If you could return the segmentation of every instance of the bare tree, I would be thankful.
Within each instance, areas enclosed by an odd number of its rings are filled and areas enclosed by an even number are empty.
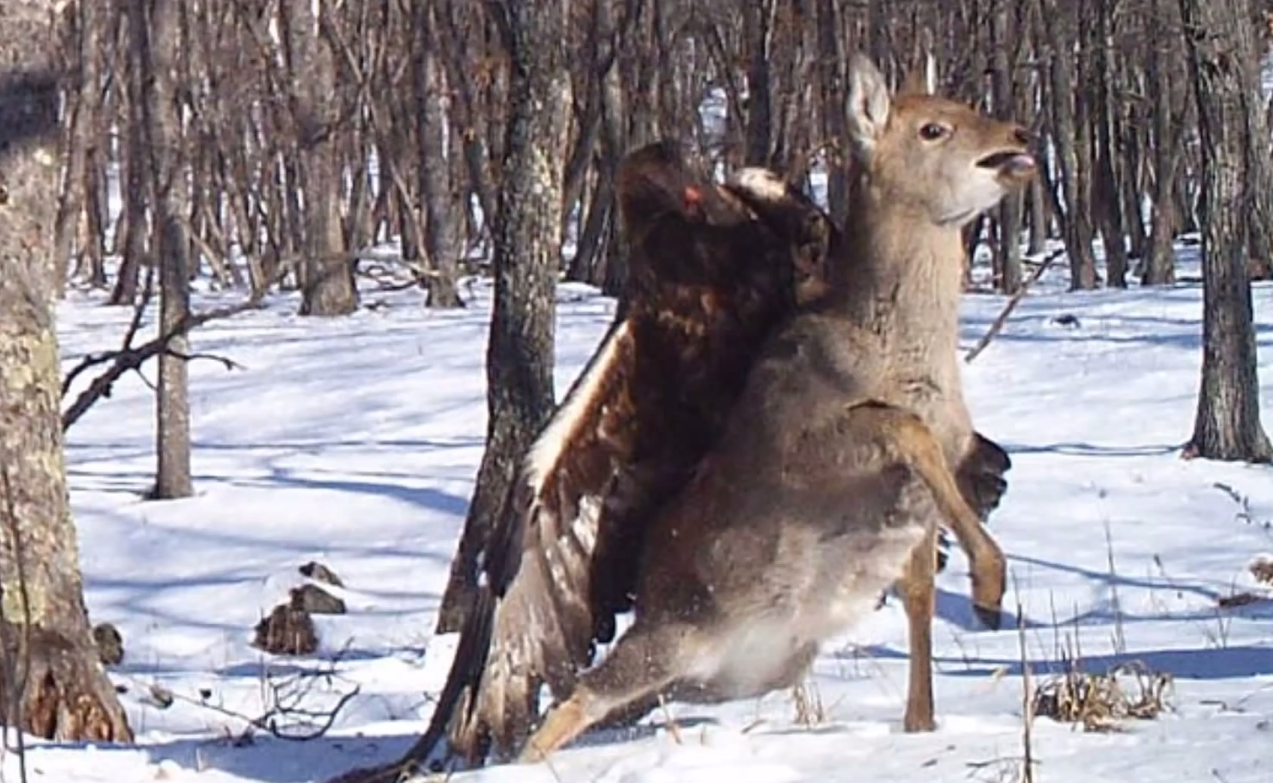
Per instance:
[[[148,241],[149,201],[147,147],[144,116],[142,110],[144,89],[139,67],[129,67],[120,76],[125,83],[119,90],[123,93],[121,117],[124,138],[121,153],[117,160],[120,169],[120,184],[123,191],[123,208],[116,228],[121,259],[116,270],[116,279],[110,302],[116,305],[132,305],[137,297],[141,266],[153,264],[153,242]],[[119,3],[117,9],[130,20],[145,10],[140,2]],[[126,26],[129,55],[137,53],[140,44],[135,41],[138,25],[130,22]],[[131,55],[127,61],[136,66],[137,58]]]
[[[52,311],[58,276],[52,229],[57,208],[58,84],[53,68],[51,23],[59,3],[28,0],[0,0],[0,56],[15,69],[0,75],[0,168],[4,189],[0,204],[0,355],[0,590],[0,696],[5,724],[50,739],[128,741],[132,738],[123,710],[98,661],[84,604],[76,538],[67,495],[60,414],[58,350]]]
[[[1129,233],[1124,223],[1123,208],[1124,198],[1119,189],[1118,170],[1120,165],[1126,165],[1126,155],[1117,148],[1119,115],[1120,111],[1115,98],[1117,68],[1112,59],[1119,1],[1113,0],[1088,0],[1082,13],[1095,21],[1084,24],[1090,57],[1085,88],[1088,92],[1086,103],[1089,121],[1093,128],[1089,133],[1095,151],[1090,185],[1093,195],[1092,209],[1102,238],[1106,269],[1106,281],[1109,286],[1125,288],[1128,257],[1125,240]]]
[[[132,33],[143,84],[142,105],[143,129],[149,151],[150,191],[160,287],[160,333],[174,335],[159,357],[159,380],[156,395],[156,441],[157,463],[156,483],[151,497],[158,499],[183,498],[192,494],[187,358],[190,343],[182,327],[189,314],[189,242],[183,220],[185,184],[181,124],[174,83],[182,42],[177,3],[160,0],[133,0]]]
[[[435,275],[429,282],[429,304],[434,307],[449,308],[462,305],[456,287],[456,268],[461,252],[459,224],[463,202],[455,197],[448,158],[461,154],[453,133],[448,138],[444,97],[447,85],[444,65],[439,53],[436,3],[419,3],[416,9],[416,24],[425,39],[414,56],[416,100],[421,107],[419,114],[420,152],[421,160],[420,175],[426,214],[425,242]]]
[[[329,22],[323,16],[333,13],[331,5],[310,0],[287,0],[281,4],[281,16],[287,35],[292,77],[293,122],[300,156],[300,179],[304,195],[305,251],[301,314],[328,316],[349,314],[357,307],[357,297],[349,254],[345,246],[340,212],[341,172],[336,132],[335,96],[337,91],[332,49],[319,33],[320,24]]]
[[[1197,108],[1202,151],[1203,211],[1202,249],[1204,289],[1203,356],[1202,376],[1195,427],[1187,453],[1212,459],[1273,461],[1273,449],[1260,421],[1256,341],[1253,323],[1251,292],[1246,267],[1248,221],[1245,209],[1250,202],[1246,189],[1261,183],[1243,175],[1251,144],[1267,147],[1267,141],[1252,138],[1246,115],[1264,110],[1263,104],[1251,105],[1260,92],[1256,51],[1247,0],[1179,0],[1191,77]]]
[[[743,161],[745,165],[768,165],[773,135],[773,113],[770,65],[773,58],[773,24],[778,0],[754,0],[741,4],[744,44],[747,64],[746,81],[748,92]]]
[[[560,255],[562,198],[566,127],[571,99],[567,33],[572,3],[568,0],[528,3],[517,0],[490,0],[485,4],[508,52],[510,65],[510,105],[493,232],[494,242],[495,296],[487,353],[488,419],[486,448],[438,622],[439,634],[460,628],[476,579],[476,558],[484,543],[491,517],[501,511],[516,464],[555,406],[552,373],[554,353],[555,278]]]
[[[1098,279],[1093,248],[1093,230],[1090,206],[1090,167],[1088,114],[1085,109],[1087,101],[1079,82],[1079,59],[1086,54],[1082,48],[1077,55],[1075,49],[1081,47],[1075,4],[1059,3],[1055,0],[1038,0],[1040,7],[1039,19],[1044,31],[1039,36],[1049,50],[1051,136],[1057,149],[1058,166],[1055,176],[1059,183],[1065,211],[1062,224],[1068,256],[1070,260],[1072,289],[1091,289],[1097,287]]]
[[[1146,69],[1149,92],[1157,98],[1152,103],[1154,193],[1148,257],[1144,261],[1142,285],[1164,285],[1174,282],[1175,272],[1173,238],[1177,221],[1175,205],[1176,178],[1181,166],[1179,153],[1186,124],[1173,115],[1173,107],[1181,90],[1175,86],[1179,81],[1172,78],[1179,66],[1175,54],[1181,47],[1180,36],[1171,34],[1172,24],[1178,24],[1178,5],[1171,0],[1153,0],[1149,13],[1149,28]]]
[[[1015,29],[1012,0],[993,0],[991,29],[992,39],[993,101],[995,117],[1006,120],[1018,114],[1017,98],[1014,92],[1013,74],[1016,62],[1014,41],[1019,41],[1024,37],[1021,30]],[[1023,194],[1013,193],[1004,199],[997,212],[1000,240],[997,244],[995,256],[1000,291],[1014,294],[1021,286],[1023,278],[1021,259],[1020,235],[1023,222]]]
[[[843,14],[843,0],[816,0],[815,19],[817,31],[818,79],[820,100],[822,107],[822,129],[826,139],[826,158],[828,163],[827,206],[833,220],[842,226],[847,218],[849,207],[849,183],[848,154],[849,136],[846,111],[842,107],[847,106],[845,43],[840,39],[839,30]]]
[[[58,266],[59,294],[64,291],[67,265],[74,252],[89,181],[87,166],[95,159],[100,139],[97,129],[100,119],[102,37],[107,11],[104,3],[75,3],[70,13],[68,52],[74,80],[68,80],[64,94],[67,104],[65,160],[61,193],[55,225],[55,258],[61,259]],[[105,266],[94,262],[92,280],[95,285],[105,284]]]

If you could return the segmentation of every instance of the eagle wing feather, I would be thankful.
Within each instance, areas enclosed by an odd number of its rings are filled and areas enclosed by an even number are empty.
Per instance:
[[[477,596],[465,620],[456,657],[430,727],[409,756],[481,763],[489,753],[504,758],[516,750],[536,717],[541,685],[562,697],[572,689],[578,673],[592,662],[596,644],[613,638],[616,614],[631,605],[647,521],[689,478],[738,392],[761,338],[795,307],[794,275],[807,244],[792,237],[809,223],[762,220],[736,187],[719,186],[687,166],[673,142],[655,142],[627,155],[619,168],[616,190],[629,267],[625,303],[594,355],[525,455],[484,549]],[[819,211],[822,248],[832,226]],[[798,210],[817,209],[809,202],[800,202]]]

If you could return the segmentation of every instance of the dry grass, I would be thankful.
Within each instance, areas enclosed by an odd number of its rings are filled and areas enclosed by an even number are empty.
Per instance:
[[[677,720],[668,705],[667,701],[663,695],[659,693],[658,698],[658,704],[666,720],[667,731],[676,745],[680,745],[684,744],[679,722]]]
[[[792,696],[795,709],[795,721],[799,726],[810,727],[825,723],[827,719],[827,712],[821,697],[820,692],[812,678],[810,678],[792,688]]]
[[[1166,701],[1172,687],[1172,675],[1154,671],[1141,661],[1130,661],[1113,666],[1103,673],[1092,673],[1084,670],[1082,649],[1079,645],[1080,631],[1076,621],[1073,638],[1067,634],[1063,643],[1053,608],[1053,626],[1058,634],[1055,641],[1057,658],[1062,664],[1063,672],[1038,683],[1027,707],[1027,723],[1035,716],[1049,717],[1057,721],[1080,725],[1088,732],[1120,731],[1124,722],[1130,719],[1152,720],[1169,708]],[[1115,626],[1112,642],[1115,654],[1124,655],[1127,649],[1121,603],[1115,586],[1112,597]],[[1116,586],[1119,578],[1115,563],[1110,525],[1105,525],[1108,565],[1111,585]],[[1030,755],[1028,734],[1025,739],[1027,759]],[[1024,639],[1022,645],[1022,661],[1025,666]]]
[[[1042,683],[1035,694],[1032,710],[1033,714],[1083,726],[1086,731],[1099,732],[1120,731],[1124,721],[1132,719],[1150,720],[1169,709],[1167,702],[1172,686],[1172,676],[1168,673],[1153,671],[1142,662],[1136,661],[1120,664],[1103,673],[1084,672],[1076,659],[1066,656],[1066,671]]]

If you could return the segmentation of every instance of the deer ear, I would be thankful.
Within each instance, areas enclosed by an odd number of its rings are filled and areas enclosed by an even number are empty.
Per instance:
[[[850,78],[847,113],[850,133],[855,150],[860,154],[869,153],[883,133],[887,124],[891,103],[888,87],[882,74],[868,58],[858,53],[853,56],[850,63]]]

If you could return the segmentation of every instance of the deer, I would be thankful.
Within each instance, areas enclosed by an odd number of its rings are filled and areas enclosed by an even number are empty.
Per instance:
[[[957,347],[958,306],[962,290],[962,227],[1031,180],[1037,168],[1025,129],[927,91],[893,93],[869,58],[853,55],[847,112],[854,166],[850,213],[842,242],[828,253],[826,289],[815,303],[799,312],[767,339],[720,436],[687,484],[651,523],[637,582],[634,621],[601,662],[581,674],[569,696],[552,707],[524,745],[519,761],[541,761],[598,722],[655,694],[702,704],[756,697],[797,684],[823,645],[871,611],[879,594],[894,584],[899,588],[908,623],[909,679],[903,726],[908,733],[935,730],[931,658],[936,531],[943,522],[953,530],[973,563],[973,596],[978,606],[999,606],[1005,585],[1004,557],[959,492],[950,468],[971,448],[972,428],[960,387]],[[777,179],[763,169],[746,169],[735,179],[760,198]]]

